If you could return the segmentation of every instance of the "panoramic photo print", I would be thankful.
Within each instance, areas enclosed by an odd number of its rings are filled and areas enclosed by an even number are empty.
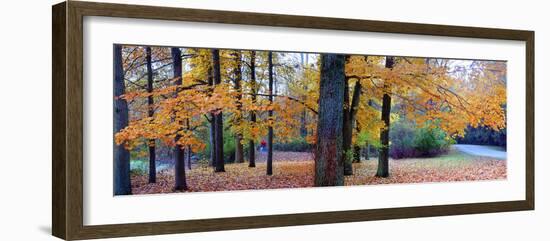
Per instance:
[[[114,195],[225,191],[363,185],[501,180],[507,179],[506,128],[506,82],[507,70],[506,61],[419,57],[366,55],[152,46],[115,44],[113,48],[113,85]]]

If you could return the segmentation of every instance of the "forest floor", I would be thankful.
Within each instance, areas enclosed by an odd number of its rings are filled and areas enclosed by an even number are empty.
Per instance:
[[[469,155],[455,151],[435,158],[415,158],[394,160],[390,158],[390,177],[384,178],[375,177],[377,162],[376,157],[353,164],[354,175],[345,177],[345,185],[362,185],[412,183],[493,180],[506,179],[506,160]],[[280,152],[275,152],[273,168],[274,172],[272,176],[266,176],[266,164],[261,159],[263,155],[258,156],[258,161],[255,168],[249,168],[247,163],[225,164],[225,173],[214,173],[211,167],[204,167],[196,166],[191,170],[187,170],[187,184],[190,192],[228,191],[237,190],[293,188],[313,187],[314,169],[314,163],[310,153]],[[173,168],[161,170],[157,175],[157,183],[149,184],[147,174],[132,174],[132,194],[173,193],[174,181]]]

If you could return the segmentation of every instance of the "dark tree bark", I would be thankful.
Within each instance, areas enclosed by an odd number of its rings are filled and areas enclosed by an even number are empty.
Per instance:
[[[235,54],[236,62],[236,66],[234,70],[235,79],[234,82],[234,89],[238,92],[237,97],[237,103],[238,115],[236,119],[237,124],[240,124],[242,120],[242,86],[241,88],[242,74],[241,67],[242,67],[240,51],[236,51]],[[242,142],[242,133],[235,133],[235,147],[236,145],[235,154],[235,163],[244,163],[244,148]]]
[[[192,157],[193,153],[190,145],[188,145],[187,148],[187,166],[190,171],[192,168]]]
[[[180,145],[176,145],[175,156],[175,190],[182,191],[187,190],[185,163],[185,150],[180,148],[182,148],[182,146]],[[180,135],[175,138],[180,139]]]
[[[190,171],[192,168],[191,162],[193,152],[192,154],[192,152],[191,145],[187,145],[187,149],[186,147],[187,153],[187,166]],[[188,131],[191,129],[190,120],[188,119],[186,119],[186,127]]]
[[[307,111],[305,107],[303,112],[302,110],[302,112],[300,116],[300,135],[303,139],[304,138],[306,137],[308,133],[307,132]]]
[[[345,74],[344,68],[345,62],[345,55],[323,54],[321,57],[321,71],[319,103],[317,135],[315,158],[315,186],[337,186],[344,185],[344,165],[342,156],[343,154],[343,130]]]
[[[361,161],[361,150],[362,150],[360,146],[358,145],[354,145],[353,148],[353,163],[360,163]]]
[[[216,166],[216,145],[214,139],[216,139],[215,132],[216,134],[216,123],[215,125],[214,120],[216,117],[212,114],[211,113],[209,122],[210,126],[210,166]]]
[[[215,121],[214,123],[215,116],[216,115],[212,114],[210,116],[210,122],[209,120],[210,128],[209,132],[210,136],[210,166],[214,167],[216,164],[216,154],[215,135]]]
[[[114,123],[114,134],[118,133],[121,130],[128,126],[128,105],[125,99],[117,98],[125,93],[124,73],[122,55],[122,45],[114,45],[114,110],[115,114]],[[130,167],[130,152],[125,148],[123,144],[117,146],[114,142],[114,195],[127,195],[131,194]]]
[[[215,172],[225,172],[224,166],[223,149],[223,114],[221,110],[215,114],[214,123],[215,121],[215,148]],[[221,80],[220,59],[219,50],[213,48],[212,53],[213,75],[214,85],[218,85],[221,84]]]
[[[365,154],[364,152],[365,156],[365,160],[367,160],[367,162],[370,158],[370,144],[368,141],[365,148]]]
[[[210,138],[210,163],[209,161],[210,166],[214,167],[216,164],[216,155],[215,134],[215,127],[216,125],[214,119],[215,121],[215,115],[214,113],[210,113],[210,117],[208,121],[210,125],[210,132],[209,130]],[[210,67],[208,70],[208,82],[209,86],[214,87],[214,83],[212,75],[212,70]]]
[[[149,183],[156,183],[156,163],[155,142],[154,138],[149,140],[148,139],[149,159]],[[147,78],[147,92],[152,94],[153,90],[153,81],[152,58],[152,52],[151,47],[147,46],[146,49],[146,56]],[[153,117],[154,113],[154,101],[153,96],[148,96],[147,101],[148,99],[148,117]]]
[[[357,117],[357,113],[359,109],[359,104],[361,96],[362,88],[362,86],[359,79],[354,87],[354,88],[352,100],[350,108],[350,114],[349,112],[350,117],[351,118],[349,118],[352,125],[352,128],[354,123],[356,124]]]
[[[270,125],[268,128],[268,137],[267,146],[268,150],[267,157],[267,169],[266,174],[268,175],[272,175],[273,173],[273,169],[272,165],[273,159],[273,127]],[[269,51],[268,54],[268,60],[269,90],[268,89],[269,101],[271,105],[273,102],[273,55],[271,51]],[[273,121],[273,110],[269,110],[268,115],[270,120]]]
[[[362,147],[358,144],[357,143],[353,145],[353,163],[360,163],[361,161],[362,151],[363,153]],[[356,133],[360,133],[361,128],[359,121],[355,118],[354,123],[355,121],[355,129]]]
[[[255,51],[251,51],[250,75],[251,86],[252,90],[252,94],[251,98],[253,103],[257,102],[256,101],[256,91],[257,91],[256,87],[256,83],[255,64],[256,53]],[[253,139],[249,140],[249,167],[255,167],[255,144]],[[256,122],[256,114],[253,110],[249,112],[250,120],[252,122]]]
[[[391,97],[388,93],[384,93],[382,101],[382,108],[381,119],[385,124],[385,128],[381,130],[380,139],[382,147],[380,148],[379,157],[378,167],[376,175],[378,177],[389,177],[389,139],[390,123],[391,101]],[[394,58],[387,56],[386,59],[385,67],[391,69],[394,65]],[[388,89],[389,86],[385,82],[384,89]]]
[[[175,190],[187,190],[185,163],[185,151],[183,146],[176,144],[175,151]],[[173,75],[176,79],[175,84],[177,86],[176,93],[180,91],[179,89],[182,84],[182,69],[181,50],[178,48],[171,48],[171,53],[173,64]],[[176,142],[182,137],[178,134],[175,138]],[[180,120],[174,120],[177,121],[182,121]]]
[[[342,129],[343,133],[343,155],[342,157],[344,165],[344,175],[348,176],[349,175],[353,175],[353,170],[351,156],[350,157],[351,152],[352,132],[352,128],[350,116],[350,108],[349,87],[348,78],[344,82],[344,88],[343,121],[343,125]]]
[[[365,159],[368,160],[370,159],[370,152],[371,146],[369,142],[367,142],[365,146],[365,151],[364,156],[365,154]],[[372,99],[368,99],[368,103],[367,101],[368,106],[372,107],[373,106]]]
[[[354,159],[354,152],[352,149],[353,125],[355,122],[359,106],[359,102],[362,89],[361,83],[358,79],[355,85],[352,96],[351,102],[350,104],[349,91],[349,85],[348,80],[346,77],[344,89],[344,102],[343,135],[343,147],[345,155],[343,156],[344,160],[344,175],[353,175],[353,168],[352,163]]]

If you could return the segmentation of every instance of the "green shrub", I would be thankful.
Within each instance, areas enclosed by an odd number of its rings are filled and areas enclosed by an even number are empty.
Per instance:
[[[421,156],[428,156],[428,157],[440,155],[441,154],[447,152],[450,145],[450,141],[448,141],[446,137],[447,137],[446,133],[442,130],[438,128],[433,128],[425,127],[417,130],[414,142],[414,146]]]
[[[227,164],[227,162],[233,163],[235,159],[235,155],[236,147],[235,138],[234,134],[227,130],[224,130],[223,137],[223,154],[224,160]]]
[[[300,137],[301,138],[294,138],[288,142],[276,143],[274,143],[274,147],[273,145],[274,150],[281,151],[302,152],[307,152],[311,151],[312,147],[312,145],[308,143],[305,139]]]
[[[418,129],[414,124],[405,121],[401,121],[393,124],[390,130],[390,156],[395,159],[415,157],[427,157],[436,156],[447,152],[452,142],[452,140],[448,138],[446,133],[438,127],[431,127],[426,126]]]

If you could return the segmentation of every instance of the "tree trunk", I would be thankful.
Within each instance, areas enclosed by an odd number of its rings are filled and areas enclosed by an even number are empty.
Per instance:
[[[267,172],[266,170],[267,175],[272,175],[273,173],[273,169],[272,165],[273,159],[273,136],[274,134],[272,125],[269,125],[268,130],[268,137],[267,146],[268,150],[267,157]],[[270,104],[273,104],[273,58],[271,50],[268,53],[268,61],[269,83],[269,91],[268,89],[269,100]],[[273,110],[269,110],[268,112],[269,120],[273,122],[274,122],[273,117]]]
[[[354,159],[354,150],[352,150],[353,128],[356,119],[356,115],[358,111],[359,103],[362,89],[361,84],[358,79],[355,85],[352,96],[351,102],[350,104],[349,91],[349,84],[347,79],[345,80],[344,95],[344,116],[343,133],[344,167],[344,176],[353,175],[353,168],[352,163]]]
[[[256,90],[257,92],[256,85],[255,63],[255,59],[256,53],[255,51],[251,51],[251,57],[250,70],[251,74],[250,78],[252,91],[252,102],[255,103],[256,101]],[[249,167],[255,167],[255,144],[253,139],[249,140]],[[254,111],[250,111],[249,114],[250,116],[250,120],[252,123],[256,122],[256,115]]]
[[[176,144],[175,148],[175,189],[180,191],[187,190],[186,176],[185,169],[185,151],[183,146]],[[178,48],[172,48],[171,52],[173,64],[173,77],[176,78],[175,85],[177,86],[176,91],[176,96],[182,84],[182,69],[181,50]],[[181,137],[178,133],[175,138],[176,143],[178,142]],[[182,120],[174,120],[180,122]]]
[[[241,88],[242,75],[241,66],[242,68],[241,59],[241,55],[239,51],[236,51],[235,54],[236,62],[236,66],[234,71],[235,77],[234,86],[236,91],[238,92],[237,97],[237,108],[238,112],[236,120],[237,124],[241,124],[243,112],[242,114],[242,86]],[[235,147],[236,145],[235,154],[235,163],[244,163],[244,148],[242,142],[242,133],[235,133]]]
[[[360,163],[361,161],[361,147],[358,145],[354,145],[353,148],[353,163]]]
[[[349,86],[348,79],[345,79],[344,84],[344,90],[343,125],[342,129],[343,133],[343,157],[342,155],[344,166],[344,175],[348,176],[349,175],[353,175],[352,158],[351,148],[352,136],[352,125],[350,115],[350,109]]]
[[[156,183],[156,163],[155,142],[154,138],[149,140],[148,139],[149,159],[149,183]],[[152,58],[152,54],[151,47],[147,46],[146,49],[146,55],[147,77],[147,92],[152,94],[153,90],[153,81]],[[147,97],[148,103],[148,117],[153,117],[154,113],[154,100],[152,95]]]
[[[190,171],[192,169],[191,162],[192,152],[191,145],[187,145],[186,149],[187,151],[187,166]],[[190,121],[188,117],[186,120],[186,127],[189,132],[191,130]]]
[[[215,144],[216,148],[215,153],[215,159],[216,163],[215,168],[215,172],[225,172],[224,166],[223,147],[223,114],[221,110],[215,114],[214,123],[215,121]],[[221,84],[221,80],[220,59],[219,50],[213,48],[212,52],[213,74],[214,85],[218,85]]]
[[[353,155],[353,163],[359,163],[361,162],[362,150],[361,146],[356,143],[355,143],[353,147],[354,152]],[[355,118],[354,122],[355,124],[355,129],[358,136],[361,130],[359,121]]]
[[[380,148],[379,159],[378,167],[376,175],[378,177],[389,177],[389,139],[390,123],[391,101],[391,97],[387,92],[383,96],[382,105],[382,109],[381,118],[385,125],[385,128],[381,130],[380,139],[382,147]],[[385,67],[391,69],[394,65],[394,57],[386,57],[386,62]],[[383,86],[386,91],[389,87],[386,82]]]
[[[304,138],[307,136],[307,111],[305,107],[300,116],[300,135],[303,139]]]
[[[215,116],[214,114],[210,114],[210,121],[209,119],[210,129],[209,133],[210,135],[210,160],[209,165],[213,167],[216,165],[216,156],[215,134],[215,123],[214,118],[215,120]]]
[[[339,186],[344,185],[344,165],[342,156],[343,154],[343,122],[344,112],[343,108],[344,104],[345,73],[344,69],[345,61],[345,55],[323,54],[321,57],[321,70],[318,119],[316,148],[315,157],[315,186]]]
[[[370,153],[371,147],[370,142],[367,142],[365,146],[366,146],[365,149],[366,149],[365,152],[365,159],[368,161],[370,158]],[[368,102],[367,103],[370,108],[372,105],[372,99],[368,99]]]
[[[192,150],[190,145],[188,145],[187,148],[187,166],[190,171],[192,168]]]
[[[244,163],[244,148],[242,142],[242,136],[239,134],[237,134],[235,138],[235,143],[236,147],[235,152],[235,162],[238,163]]]
[[[216,163],[216,155],[215,134],[215,115],[214,113],[210,113],[210,117],[208,121],[210,126],[209,134],[210,140],[210,158],[209,165],[213,167],[215,167]],[[212,69],[211,65],[208,69],[208,74],[207,78],[208,84],[212,89],[214,87],[214,83],[212,75]]]
[[[367,162],[370,158],[370,143],[368,142],[366,143],[365,154],[365,160],[367,160]]]
[[[176,145],[175,156],[175,187],[174,189],[178,191],[182,191],[187,190],[185,163],[185,150],[180,148],[182,148],[182,146],[180,145]],[[179,134],[176,138],[178,139],[180,138]]]
[[[128,126],[128,105],[125,99],[118,98],[125,93],[124,73],[122,55],[122,45],[114,45],[114,69],[115,73],[114,80],[114,111],[115,113],[114,134],[118,133],[121,130]],[[114,195],[127,195],[131,194],[130,167],[130,152],[125,148],[123,144],[117,146],[114,142]]]

